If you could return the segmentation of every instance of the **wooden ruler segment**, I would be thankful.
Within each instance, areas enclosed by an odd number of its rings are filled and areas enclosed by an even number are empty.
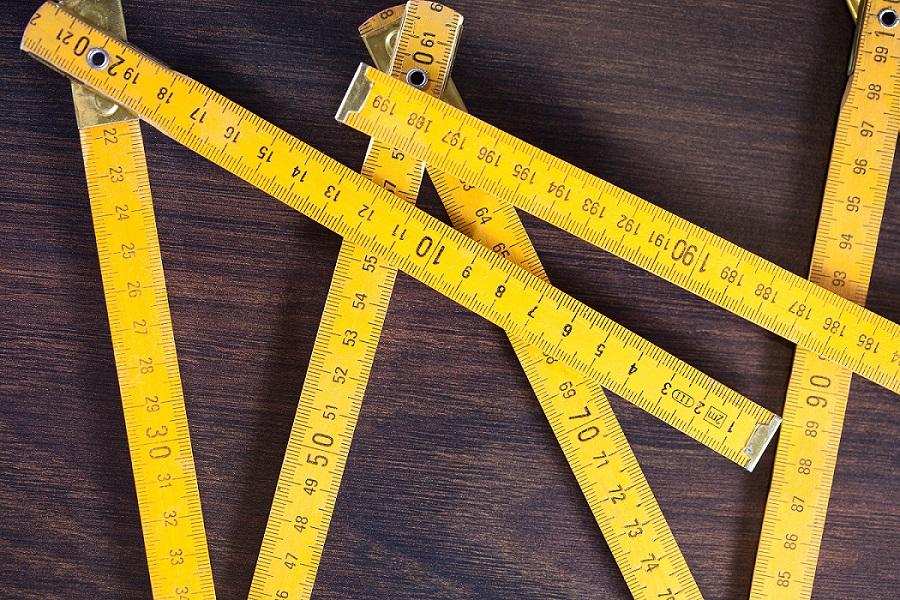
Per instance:
[[[80,134],[103,283],[151,583],[154,599],[190,600],[215,597],[202,513],[158,241],[139,121],[131,119],[81,129]]]
[[[900,45],[897,40],[900,3],[888,0],[871,0],[863,5],[863,19],[859,26],[852,71],[843,100],[832,153],[810,271],[810,280],[861,305],[866,299],[894,157],[900,120]],[[784,412],[784,424],[779,441],[750,595],[755,600],[778,598],[807,600],[811,597],[851,381],[851,372],[804,349],[796,351]],[[837,336],[845,335],[845,324],[834,321],[823,324]]]
[[[538,349],[514,338],[510,338],[519,359],[633,596],[637,599],[698,599],[702,597],[684,558],[630,446],[600,386]],[[536,276],[547,280],[542,264],[515,210],[511,205],[438,171],[428,170],[455,227],[500,255],[526,268]],[[377,67],[384,69],[388,62],[401,11],[395,7],[381,12],[365,22],[359,30]],[[461,98],[456,93],[450,101],[464,110]]]
[[[215,597],[184,402],[161,261],[139,121],[131,119],[81,129],[81,140],[96,238],[143,533],[154,598],[183,600]]]
[[[170,137],[329,228],[516,336],[534,345],[742,466],[753,466],[781,421],[775,415],[489,250],[210,89],[92,27],[49,2],[40,7],[24,33],[22,48],[37,58],[131,110]],[[100,48],[137,75],[126,81],[118,67],[113,74],[87,62],[88,50]],[[375,109],[390,119],[402,108],[373,98]],[[430,120],[407,117],[411,128],[431,129]],[[57,37],[84,42],[64,44]],[[395,141],[387,141],[388,146],[399,147]]]
[[[340,251],[286,451],[249,595],[250,600],[310,598],[359,415],[397,272],[366,248],[345,240]],[[395,77],[410,79],[433,94],[440,95],[449,72],[462,22],[462,16],[438,3],[417,0],[397,9],[397,19],[404,17],[391,69]],[[414,204],[423,174],[423,164],[372,139],[361,171],[371,180]]]
[[[213,599],[215,594],[167,296],[139,119],[77,83],[72,85],[104,291],[152,591],[154,599],[190,600]],[[120,0],[68,0],[62,5],[104,29],[125,38],[124,18]],[[62,37],[58,42],[89,53],[83,39]],[[134,72],[112,61],[107,66],[130,78]]]
[[[781,268],[626,191],[581,170],[447,104],[390,79],[375,69],[361,64],[338,113],[338,120],[426,161],[429,166],[455,176],[643,268],[886,387],[900,393],[900,326]],[[835,321],[843,324],[843,336],[824,326]],[[420,121],[428,126],[415,127]]]

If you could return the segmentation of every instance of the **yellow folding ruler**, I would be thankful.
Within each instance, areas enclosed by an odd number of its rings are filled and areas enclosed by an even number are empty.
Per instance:
[[[251,600],[310,598],[350,447],[397,272],[364,247],[345,241],[341,247],[284,459],[249,595]],[[462,16],[439,3],[417,0],[395,9],[398,20],[403,15],[403,26],[390,69],[393,74],[439,97],[449,74],[462,22]],[[372,139],[361,171],[370,179],[408,201],[415,202],[423,174],[423,164]]]
[[[887,0],[869,0],[862,8],[848,82],[839,117],[810,270],[810,280],[861,305],[865,303],[891,173],[900,122],[900,79],[899,2]],[[810,599],[812,590],[851,381],[851,372],[804,349],[796,350],[784,411],[784,423],[780,436],[753,577],[751,599],[760,600],[773,598]],[[838,336],[845,335],[845,324],[827,320],[822,326]]]
[[[694,598],[702,597],[651,489],[600,386],[528,344],[511,337],[514,348],[541,405],[634,597],[639,599]],[[513,206],[475,188],[467,186],[451,176],[429,168],[429,173],[455,227],[494,251],[545,280],[546,276],[539,258]],[[359,29],[373,60],[380,69],[388,64],[391,46],[395,41],[398,6],[371,17]],[[451,79],[444,94],[444,99],[464,110],[464,103]]]
[[[74,17],[50,1],[38,10],[25,32],[21,47],[37,58],[131,110],[159,130],[358,245],[368,248],[374,255],[500,326],[513,336],[534,345],[744,467],[754,465],[780,421],[773,414],[427,214],[224,97]],[[139,76],[124,80],[118,68],[113,73],[56,38],[85,38],[94,58],[118,57]],[[375,101],[376,109],[389,119],[401,109],[392,102]],[[413,129],[431,130],[431,121],[407,118]],[[869,312],[864,315],[889,328],[897,326]],[[882,352],[891,343],[880,341]]]
[[[393,80],[373,68],[360,65],[337,115],[338,120],[426,161],[430,166],[459,178],[647,270],[878,383],[900,394],[900,327],[858,305],[785,270],[701,228],[455,108]],[[824,325],[837,322],[843,327],[834,331]]]
[[[140,125],[137,117],[73,81],[73,91],[104,290],[152,590],[154,598],[180,600],[215,599],[215,595],[173,334]],[[124,40],[125,26],[120,0],[65,0],[63,6]],[[97,54],[86,37],[61,31],[57,43],[130,82],[140,75],[117,54]]]

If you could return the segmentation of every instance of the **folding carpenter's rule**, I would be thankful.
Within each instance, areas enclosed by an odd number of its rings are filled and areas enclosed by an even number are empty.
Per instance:
[[[581,170],[458,109],[392,79],[373,68],[361,64],[337,114],[338,120],[426,161],[432,167],[455,176],[643,268],[882,385],[900,393],[900,327],[868,310],[603,180]],[[824,323],[839,321],[845,328],[833,333]]]
[[[368,272],[388,266],[400,269],[507,330],[572,465],[578,465],[571,441],[600,426],[605,399],[585,381],[603,385],[742,466],[752,469],[777,428],[780,418],[549,285],[512,208],[517,206],[626,259],[891,390],[900,392],[900,327],[821,286],[804,279],[438,100],[447,75],[404,65],[403,81],[365,66],[359,69],[338,112],[338,119],[374,137],[370,155],[381,147],[413,165],[427,163],[455,224],[488,248],[430,217],[403,199],[344,167],[243,108],[49,2],[38,9],[25,32],[21,47],[32,55],[139,116],[174,139],[345,237],[345,247],[357,248],[362,260],[345,263]],[[309,427],[310,445],[301,456],[316,466],[331,464],[333,443]],[[550,405],[563,399],[586,398],[587,414],[571,414]],[[383,178],[384,187],[413,191],[419,183],[411,166],[401,182]],[[563,366],[579,376],[559,381],[534,376],[548,364],[561,374]],[[360,331],[349,328],[339,332],[339,344],[353,348]],[[333,384],[366,375],[330,369]],[[879,15],[894,3],[881,0],[864,12]],[[603,492],[610,506],[624,489]],[[853,167],[865,173],[874,165],[854,160]],[[380,160],[366,172],[378,181]],[[857,202],[850,195],[842,205],[848,213]],[[319,480],[303,481],[315,496]],[[288,590],[276,589],[276,598],[294,598]],[[849,270],[832,278],[850,283]],[[286,515],[303,526],[306,515]],[[624,560],[610,541],[620,566],[635,557]],[[597,416],[595,424],[570,422]],[[639,584],[625,573],[634,594]],[[550,380],[557,389],[539,390]],[[316,565],[304,565],[314,578]],[[386,306],[389,289],[380,289]],[[444,60],[448,71],[452,50]]]
[[[251,600],[310,598],[359,414],[387,311],[397,271],[365,247],[346,240],[341,246],[284,458],[249,595]],[[392,73],[439,97],[448,77],[461,28],[462,16],[443,5],[419,0],[398,8],[397,16],[403,16],[403,25],[390,68]],[[361,173],[408,202],[415,202],[424,171],[424,164],[374,140],[370,141]]]

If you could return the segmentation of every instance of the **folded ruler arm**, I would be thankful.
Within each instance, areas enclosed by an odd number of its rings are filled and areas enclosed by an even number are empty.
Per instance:
[[[898,3],[881,0],[862,2],[852,60],[853,67],[841,105],[809,274],[811,280],[859,304],[864,304],[868,290],[900,127],[900,55]],[[784,424],[778,444],[750,594],[752,600],[775,598],[807,599],[811,598],[851,382],[851,372],[804,349],[796,350],[784,411]],[[845,325],[832,322],[827,325],[840,335]]]
[[[308,599],[312,594],[318,568],[379,340],[396,276],[396,269],[382,263],[366,248],[345,240],[341,246],[290,436],[250,591],[249,600],[288,599]],[[397,8],[395,15],[404,19],[397,50],[392,57],[393,76],[412,80],[438,97],[444,88],[455,51],[462,22],[461,15],[437,3],[417,0]],[[396,152],[372,139],[361,172],[375,182],[409,202],[415,202],[424,171],[423,162]]]
[[[157,600],[212,600],[215,594],[169,308],[139,119],[128,111],[73,80],[72,90],[80,136],[106,303],[153,597]],[[125,39],[125,22],[120,0],[66,0],[61,5],[119,38]],[[90,51],[82,37],[62,37],[57,42],[83,51],[90,60]],[[108,68],[114,68],[117,57],[113,56]],[[93,55],[94,60],[109,58]]]
[[[50,1],[39,9],[25,30],[22,49],[132,111],[165,134],[353,242],[366,247],[392,265],[577,370],[744,467],[751,464],[758,454],[752,441],[779,422],[772,413],[501,257],[219,94],[79,20]],[[96,49],[121,59],[113,73],[86,60],[87,49]],[[61,44],[56,36],[84,38],[87,48]],[[400,107],[379,102],[375,108],[387,117]],[[125,69],[136,75],[124,80]],[[308,173],[302,182],[296,173]],[[422,129],[431,127],[425,119]]]

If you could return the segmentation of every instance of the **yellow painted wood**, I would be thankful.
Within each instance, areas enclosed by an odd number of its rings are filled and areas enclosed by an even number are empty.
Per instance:
[[[519,338],[510,337],[511,343],[584,495],[634,598],[649,600],[702,597],[666,520],[600,385]],[[539,259],[513,206],[475,188],[469,188],[452,176],[428,170],[455,227],[500,255],[529,268],[536,276],[547,279]]]
[[[429,286],[563,362],[742,466],[753,467],[781,419],[763,408],[489,250],[206,87],[84,23],[50,2],[43,5],[27,27],[22,43],[23,49],[51,66],[130,109],[165,134],[369,251]],[[76,42],[84,38],[88,47],[101,47],[124,60],[121,66],[134,69],[136,76],[126,81],[120,71],[91,68]],[[383,96],[375,95],[366,105],[390,121],[406,109]],[[401,122],[413,131],[433,131],[434,122],[407,114]],[[707,258],[684,242],[675,244],[682,259],[692,255],[699,270]],[[892,344],[881,340],[879,330],[875,334],[883,354]],[[895,325],[871,314],[880,326],[897,329]],[[383,143],[400,148],[394,133]],[[628,234],[636,235],[636,222],[630,222]],[[69,45],[59,42],[58,35],[73,40]],[[415,103],[427,96],[416,91]],[[397,89],[412,87],[398,81]],[[360,75],[377,78],[374,72]]]
[[[81,129],[81,140],[92,214],[139,509],[153,595],[155,600],[187,600],[214,599],[215,595],[169,309],[139,120],[130,119]]]
[[[869,0],[865,9],[854,60],[855,67],[850,77],[841,108],[812,258],[810,280],[856,303],[865,304],[900,126],[900,44],[897,39],[898,29],[885,27],[878,20],[883,10],[900,10],[898,3],[885,0]],[[851,381],[851,372],[804,349],[796,351],[784,412],[784,422],[778,445],[750,595],[753,600],[780,599],[807,600],[811,597]],[[839,337],[846,335],[844,322],[832,321],[822,325]]]
[[[345,240],[339,254],[292,429],[249,594],[250,600],[310,599],[359,414],[391,296],[397,271],[364,247]],[[461,15],[437,3],[415,0],[396,11],[397,19],[404,17],[391,70],[395,77],[404,78],[413,68],[428,77],[427,90],[438,96],[442,91],[453,59],[462,22]],[[363,175],[409,202],[415,203],[423,173],[423,163],[372,140],[362,168]]]

